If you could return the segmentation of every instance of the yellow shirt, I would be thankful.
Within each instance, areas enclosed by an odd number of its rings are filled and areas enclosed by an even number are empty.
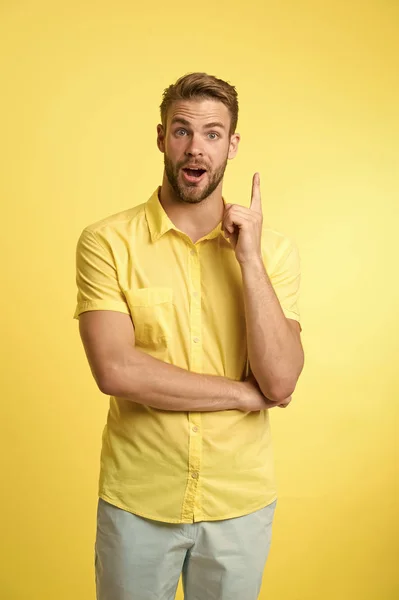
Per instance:
[[[135,327],[136,347],[158,359],[196,373],[217,375],[241,381],[247,376],[247,347],[241,270],[233,249],[223,235],[220,224],[210,233],[195,243],[171,222],[159,201],[157,188],[147,202],[94,223],[83,230],[77,244],[76,258],[77,306],[73,318],[88,310],[111,310],[130,314]],[[111,395],[107,423],[103,432],[98,496],[118,507],[147,518],[173,523],[226,519],[247,514],[267,505],[277,498],[268,410],[247,413],[237,410],[210,412],[180,412],[159,410]],[[265,266],[286,317],[299,321],[298,302],[300,263],[296,244],[280,233],[264,227],[262,237],[262,252]]]

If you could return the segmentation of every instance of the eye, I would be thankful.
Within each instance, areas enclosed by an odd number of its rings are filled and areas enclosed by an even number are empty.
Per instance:
[[[210,136],[216,136],[211,138],[213,140],[218,138],[219,136],[219,134],[215,132],[211,132],[207,135]]]
[[[188,132],[185,129],[181,128],[175,131],[177,132],[175,132],[179,137],[181,132],[186,133]]]

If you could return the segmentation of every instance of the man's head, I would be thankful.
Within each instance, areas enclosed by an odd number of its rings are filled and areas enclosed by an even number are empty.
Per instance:
[[[237,93],[234,87],[222,80],[204,73],[192,73],[182,77],[175,83],[164,90],[162,103],[160,107],[162,124],[157,127],[158,137],[157,141],[160,151],[164,153],[165,173],[169,183],[176,195],[182,202],[195,203],[202,201],[221,185],[228,159],[234,158],[237,152],[240,135],[235,133],[238,117],[238,106]]]

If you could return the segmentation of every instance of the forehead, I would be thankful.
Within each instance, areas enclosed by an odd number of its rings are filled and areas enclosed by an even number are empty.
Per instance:
[[[201,99],[183,100],[175,101],[170,107],[168,113],[167,120],[169,124],[173,121],[181,118],[195,125],[201,126],[205,125],[209,122],[214,122],[219,121],[223,123],[227,129],[230,123],[230,114],[228,108],[220,101],[206,98],[208,99]]]

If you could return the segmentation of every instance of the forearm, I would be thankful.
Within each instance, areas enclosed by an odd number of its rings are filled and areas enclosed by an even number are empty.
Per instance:
[[[261,258],[241,264],[243,283],[247,337],[248,355],[251,369],[264,395],[276,401],[286,398],[293,393],[296,383],[303,366],[303,350],[300,342],[292,330],[285,316],[267,273]]]
[[[131,401],[163,410],[174,411],[218,411],[242,408],[243,382],[236,381],[220,376],[197,374],[164,362],[132,347],[132,351],[124,365],[114,365],[109,369],[108,382],[103,388],[102,392],[127,399]]]

